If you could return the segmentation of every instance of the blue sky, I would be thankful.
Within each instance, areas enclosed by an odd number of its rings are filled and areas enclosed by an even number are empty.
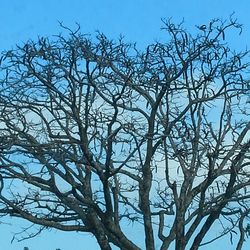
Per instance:
[[[67,26],[74,28],[77,21],[81,26],[82,32],[92,34],[98,30],[105,33],[108,37],[115,38],[122,34],[125,36],[125,40],[132,42],[136,42],[142,47],[157,40],[162,40],[166,39],[165,34],[159,30],[162,25],[161,18],[167,18],[172,17],[174,22],[179,22],[184,19],[186,27],[191,30],[197,25],[210,22],[209,20],[216,17],[223,18],[227,18],[233,11],[239,22],[243,24],[244,28],[242,36],[231,40],[232,45],[236,48],[241,48],[250,47],[250,20],[249,18],[250,0],[245,0],[236,1],[232,0],[168,0],[93,0],[89,1],[85,0],[0,0],[1,15],[0,30],[0,50],[9,49],[29,39],[34,39],[38,36],[52,36],[61,32],[57,21],[62,21]],[[98,249],[92,236],[69,233],[57,232],[53,230],[45,233],[34,239],[19,243],[15,242],[11,244],[12,232],[20,231],[17,226],[23,226],[23,223],[19,220],[12,219],[7,221],[13,225],[6,225],[0,224],[0,241],[1,249],[6,250],[22,250],[24,246],[28,246],[30,250],[54,250],[57,248],[64,250]],[[213,245],[213,249],[221,249],[223,246],[223,241]],[[212,249],[205,247],[201,249]]]

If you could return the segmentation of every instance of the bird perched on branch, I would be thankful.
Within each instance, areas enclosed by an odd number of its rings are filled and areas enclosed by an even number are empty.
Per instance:
[[[203,31],[205,31],[207,29],[206,25],[202,25],[200,26],[196,26],[197,28]]]

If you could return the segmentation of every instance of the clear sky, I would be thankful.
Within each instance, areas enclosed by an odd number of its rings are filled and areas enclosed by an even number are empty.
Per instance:
[[[167,18],[172,17],[175,22],[185,21],[186,28],[191,30],[197,25],[208,23],[210,19],[217,17],[222,18],[226,18],[234,12],[239,22],[245,26],[241,38],[231,40],[232,44],[236,49],[241,48],[250,47],[250,21],[249,16],[250,4],[250,0],[242,0],[238,1],[232,0],[88,0],[0,0],[1,19],[0,26],[0,51],[11,48],[18,44],[22,43],[29,39],[34,39],[38,36],[52,36],[57,34],[61,31],[57,21],[61,21],[67,26],[74,28],[76,22],[80,24],[82,32],[92,34],[98,30],[104,33],[111,38],[115,38],[122,34],[124,35],[127,41],[136,42],[142,47],[157,40],[165,40],[165,35],[160,29],[162,25],[161,18]],[[13,225],[6,225],[0,224],[0,250],[23,250],[23,246],[28,246],[30,250],[54,250],[59,247],[62,250],[69,250],[98,249],[92,236],[52,231],[45,232],[39,237],[20,243],[14,242],[10,244],[12,237],[12,232],[18,232],[23,224],[18,220],[11,219],[7,221]],[[201,249],[223,249],[224,245],[222,241],[213,245],[213,247],[205,247]],[[135,231],[135,235],[140,235],[140,232]],[[246,244],[245,249],[250,249]],[[232,250],[236,248],[233,245]],[[228,236],[225,240],[229,240]]]

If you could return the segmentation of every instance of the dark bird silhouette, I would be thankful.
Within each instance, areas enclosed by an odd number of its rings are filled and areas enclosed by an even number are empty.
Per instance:
[[[200,30],[205,31],[207,27],[205,26],[207,25],[200,25],[202,26],[197,26]]]

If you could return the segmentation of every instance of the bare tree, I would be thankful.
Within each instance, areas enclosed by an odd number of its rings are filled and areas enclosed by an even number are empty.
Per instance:
[[[41,229],[37,232],[31,232],[29,238],[47,228],[69,231],[88,232],[94,235],[101,249],[111,249],[113,244],[121,249],[157,249],[168,249],[173,247],[177,250],[188,249],[194,250],[227,235],[231,241],[235,238],[238,242],[237,250],[241,248],[245,238],[250,206],[250,178],[249,129],[249,99],[250,93],[248,51],[238,52],[231,51],[224,39],[228,29],[241,32],[241,26],[231,18],[226,22],[216,20],[196,28],[197,34],[190,34],[180,25],[165,21],[163,29],[168,36],[169,42],[150,44],[143,52],[134,45],[125,43],[123,38],[113,42],[100,33],[94,38],[67,29],[69,36],[59,35],[53,42],[44,37],[3,53],[1,66],[0,105],[0,171],[1,175],[0,214],[24,218]],[[133,222],[129,225],[139,224],[140,236],[145,238],[145,245],[140,245],[140,241],[131,240],[127,222]]]

